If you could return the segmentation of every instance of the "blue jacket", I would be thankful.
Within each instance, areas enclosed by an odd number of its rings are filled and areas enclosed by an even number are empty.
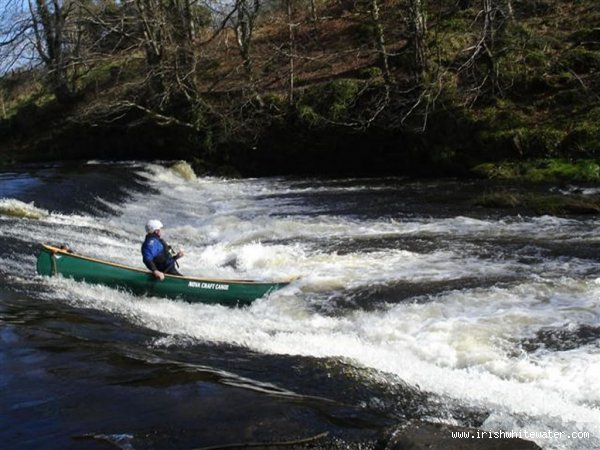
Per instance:
[[[176,259],[170,255],[168,246],[165,241],[154,234],[148,234],[146,237],[141,249],[142,253],[143,261],[147,268],[153,271],[155,270],[164,271],[170,267],[175,263]]]

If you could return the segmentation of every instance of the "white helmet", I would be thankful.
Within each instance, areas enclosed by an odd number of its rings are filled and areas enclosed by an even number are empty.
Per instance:
[[[163,228],[163,224],[158,220],[152,219],[154,220],[149,220],[145,226],[146,232],[148,233],[152,233],[156,230],[161,229]]]

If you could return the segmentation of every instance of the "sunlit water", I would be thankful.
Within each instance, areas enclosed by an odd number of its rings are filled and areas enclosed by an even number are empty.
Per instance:
[[[0,385],[7,394],[1,401],[0,418],[8,425],[0,435],[10,448],[73,448],[103,439],[125,448],[190,448],[194,446],[306,436],[326,430],[345,440],[371,439],[380,428],[413,419],[481,427],[486,430],[588,432],[589,439],[534,439],[545,449],[600,449],[600,322],[599,219],[591,218],[523,217],[472,207],[474,195],[490,187],[481,182],[413,181],[400,179],[334,180],[276,178],[236,180],[197,178],[182,164],[174,169],[159,164],[90,162],[82,166],[29,168],[0,175],[0,279],[3,283],[0,293]],[[35,258],[38,242],[67,243],[79,253],[141,267],[140,252],[144,222],[151,217],[163,221],[168,241],[187,252],[180,269],[187,274],[223,278],[250,278],[265,280],[298,277],[290,286],[243,309],[134,296],[114,289],[35,275]]]

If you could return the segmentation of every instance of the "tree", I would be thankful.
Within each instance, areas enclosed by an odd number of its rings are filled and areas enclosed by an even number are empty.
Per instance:
[[[43,64],[46,70],[45,82],[50,91],[54,93],[57,100],[62,103],[67,103],[72,100],[75,92],[74,79],[69,76],[73,65],[73,56],[78,50],[80,31],[72,17],[79,6],[74,0],[8,0],[3,11],[0,44],[1,54],[3,61],[2,68],[4,72],[19,66]]]
[[[427,62],[425,54],[426,48],[425,39],[425,35],[427,27],[426,22],[426,16],[424,2],[426,0],[409,0],[409,9],[410,39],[410,43],[412,48],[414,69],[416,79],[421,80],[423,72],[427,67]]]
[[[60,103],[69,103],[76,95],[78,81],[84,70],[88,70],[100,59],[102,54],[112,53],[126,35],[119,11],[126,8],[118,6],[110,0],[8,0],[0,18],[0,56],[2,60],[0,70],[3,74],[17,67],[43,67],[45,85]]]
[[[293,22],[293,9],[292,0],[285,0],[286,9],[287,13],[288,27],[288,42],[289,64],[289,81],[288,100],[290,105],[292,105],[294,101],[295,68],[295,36],[294,29],[295,25]]]
[[[502,44],[507,22],[511,19],[512,9],[508,9],[509,1],[505,0],[481,0],[480,9],[476,15],[481,25],[480,33],[475,44],[467,49],[471,53],[467,60],[458,69],[459,73],[467,72],[475,85],[473,91],[475,100],[484,90],[489,90],[493,96],[503,91],[500,85],[500,68],[498,64],[498,55],[503,51]]]
[[[195,102],[197,91],[195,84],[196,58],[192,47],[194,31],[190,13],[191,9],[190,0],[135,0],[137,18],[141,30],[140,43],[145,52],[148,71],[147,82],[149,102],[160,109],[168,105],[183,99],[191,104]]]
[[[32,26],[35,38],[34,44],[38,54],[47,69],[47,84],[60,103],[67,103],[72,100],[76,92],[77,66],[82,63],[81,59],[83,36],[82,19],[82,3],[76,0],[28,0]]]
[[[392,81],[391,71],[390,71],[388,54],[386,46],[385,35],[383,25],[380,16],[380,10],[378,0],[369,0],[369,10],[372,22],[375,32],[375,39],[377,48],[380,58],[380,63],[382,67],[383,75],[387,85],[390,85]]]
[[[254,77],[253,72],[253,67],[251,53],[252,37],[257,17],[258,17],[260,8],[260,0],[237,0],[236,4],[237,16],[234,26],[238,47],[242,58],[246,76],[249,82],[253,82]]]

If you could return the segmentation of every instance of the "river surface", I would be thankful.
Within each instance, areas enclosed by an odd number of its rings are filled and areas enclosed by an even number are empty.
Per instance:
[[[3,449],[107,448],[107,444],[126,449],[187,449],[235,443],[279,441],[309,437],[326,431],[339,447],[371,442],[383,428],[416,420],[480,427],[485,430],[566,432],[570,437],[533,439],[545,449],[600,449],[600,220],[596,217],[537,217],[473,207],[476,195],[499,187],[483,181],[384,179],[308,179],[286,178],[240,179],[196,178],[185,165],[91,162],[74,165],[32,166],[0,172],[0,437]],[[221,278],[252,278],[263,280],[300,277],[288,287],[241,309],[134,296],[125,291],[35,275],[35,260],[40,242],[68,245],[78,253],[141,267],[140,247],[147,219],[158,218],[165,224],[166,240],[187,252],[180,266],[184,274]],[[572,432],[589,433],[589,437],[570,438]],[[588,186],[583,193],[598,194],[598,190]]]

